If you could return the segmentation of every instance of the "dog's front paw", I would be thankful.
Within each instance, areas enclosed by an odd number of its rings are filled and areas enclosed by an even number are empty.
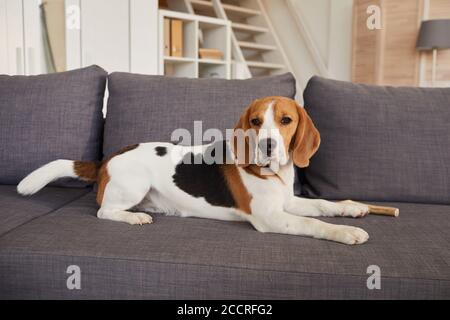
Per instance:
[[[347,203],[343,202],[345,203],[341,203],[341,215],[344,216],[354,217],[355,218],[362,217],[366,216],[369,212],[369,208],[368,206],[364,204],[354,203]]]
[[[335,237],[333,240],[346,244],[352,245],[365,243],[369,238],[369,236],[367,232],[361,228],[349,226],[337,226],[338,228],[335,233]]]

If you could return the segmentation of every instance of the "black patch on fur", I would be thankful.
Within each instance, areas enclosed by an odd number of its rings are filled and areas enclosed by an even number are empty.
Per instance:
[[[156,147],[155,148],[156,154],[161,157],[167,154],[167,148],[162,146],[158,146]]]
[[[236,203],[230,190],[229,189],[221,167],[227,164],[219,164],[215,163],[209,164],[211,161],[205,161],[202,154],[187,153],[183,159],[175,168],[175,173],[173,176],[173,181],[180,189],[196,198],[204,197],[206,201],[212,205],[226,207],[236,207]],[[212,145],[206,152],[214,155],[217,150],[223,151],[224,159],[227,154],[225,141],[221,141]]]

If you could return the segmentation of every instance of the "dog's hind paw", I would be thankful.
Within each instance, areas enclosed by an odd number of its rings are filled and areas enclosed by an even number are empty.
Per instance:
[[[127,212],[130,214],[126,217],[125,222],[126,222],[133,225],[138,225],[149,224],[153,222],[152,217],[149,215],[145,213],[141,212]]]

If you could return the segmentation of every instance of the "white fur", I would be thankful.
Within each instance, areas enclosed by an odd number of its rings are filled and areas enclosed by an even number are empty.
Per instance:
[[[211,205],[203,197],[195,197],[185,192],[174,183],[173,178],[176,166],[187,152],[204,153],[207,146],[188,147],[175,145],[168,143],[142,143],[137,148],[114,157],[107,163],[107,169],[110,179],[104,191],[104,197],[97,215],[100,218],[140,225],[152,222],[152,218],[144,212],[162,212],[183,217],[195,217],[234,221],[249,221],[258,231],[307,236],[341,242],[347,244],[363,244],[369,237],[365,231],[357,227],[329,224],[306,216],[344,216],[359,217],[368,213],[368,207],[364,205],[335,203],[323,200],[314,200],[295,197],[293,193],[294,167],[288,151],[284,149],[284,143],[281,139],[277,146],[278,157],[269,160],[280,165],[276,176],[268,176],[266,180],[259,178],[238,167],[242,181],[252,198],[250,204],[251,214],[232,208]],[[75,176],[73,169],[73,162],[68,160],[58,160],[48,164],[32,173],[19,184],[18,192],[22,194],[32,194],[54,179],[64,176]],[[273,119],[273,111],[271,105],[265,115],[265,128],[272,129],[275,125]],[[154,150],[158,146],[167,147],[167,154],[159,157]],[[281,135],[271,138],[282,139]],[[133,209],[139,212],[128,211]]]
[[[70,177],[75,178],[77,177],[74,171],[74,161],[70,160],[59,159],[51,162],[39,168],[31,173],[22,180],[17,187],[18,193],[24,195],[31,195],[39,191],[45,186],[51,182],[57,179],[64,177]]]

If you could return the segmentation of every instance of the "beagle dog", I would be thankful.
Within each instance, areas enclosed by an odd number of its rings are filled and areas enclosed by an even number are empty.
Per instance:
[[[312,218],[322,216],[340,216],[361,217],[368,213],[369,207],[359,204],[336,203],[323,200],[307,199],[294,196],[293,190],[294,176],[294,165],[305,168],[320,145],[320,135],[306,111],[293,100],[285,97],[272,96],[255,100],[248,106],[235,127],[231,139],[200,146],[184,146],[158,142],[142,143],[127,147],[100,163],[68,160],[61,159],[51,162],[36,170],[23,179],[17,187],[18,192],[23,195],[33,194],[55,179],[69,177],[98,182],[97,201],[100,207],[97,214],[99,218],[141,225],[153,222],[149,213],[157,212],[184,217],[195,217],[234,221],[248,221],[257,230],[261,232],[306,236],[349,244],[361,244],[369,239],[368,233],[357,227],[331,224]],[[243,139],[239,139],[239,133],[244,133]],[[211,155],[215,161],[210,161]]]

